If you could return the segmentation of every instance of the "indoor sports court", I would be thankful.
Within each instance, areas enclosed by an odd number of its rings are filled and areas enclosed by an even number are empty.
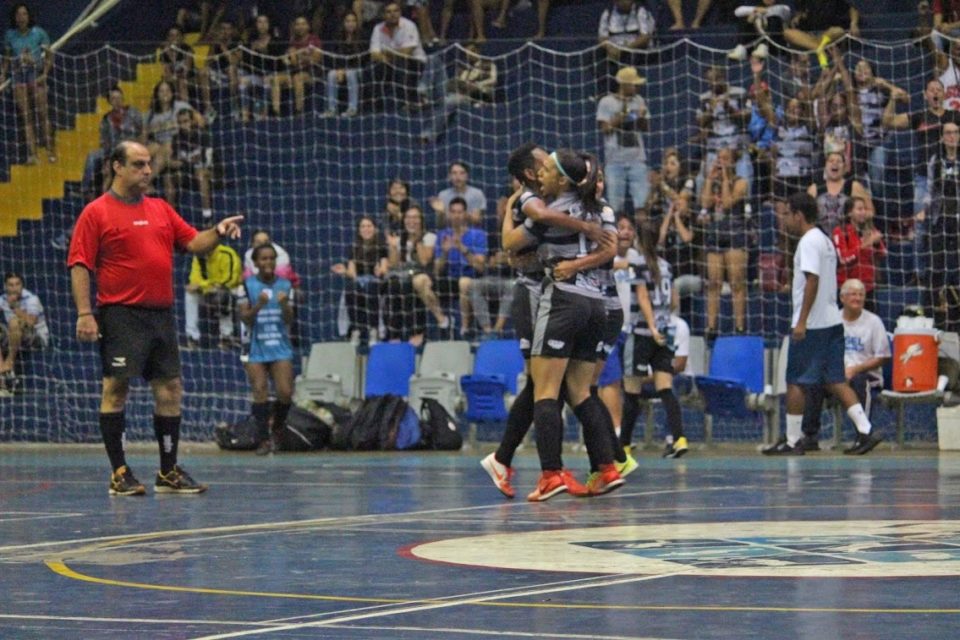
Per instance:
[[[274,455],[268,458],[217,453],[203,447],[188,452],[190,469],[212,485],[206,495],[109,498],[104,484],[102,452],[94,447],[4,447],[0,461],[0,584],[7,596],[0,608],[0,635],[4,638],[337,638],[797,638],[952,638],[960,612],[960,500],[960,456],[926,451],[892,451],[856,460],[825,452],[803,458],[766,459],[742,448],[665,461],[646,453],[625,487],[605,496],[582,500],[562,495],[542,504],[502,498],[471,453]],[[531,489],[537,473],[535,457],[518,455],[518,491]],[[133,468],[149,469],[155,452],[143,447],[130,456]],[[568,465],[576,471],[586,463],[582,454],[569,453]]]

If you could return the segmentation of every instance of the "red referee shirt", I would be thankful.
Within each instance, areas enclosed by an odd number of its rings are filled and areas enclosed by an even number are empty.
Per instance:
[[[174,303],[173,282],[173,254],[175,248],[183,250],[198,233],[165,200],[146,196],[135,204],[127,204],[108,192],[87,205],[80,215],[72,235],[67,262],[68,267],[82,265],[95,273],[98,306],[117,304],[155,308],[170,308]]]

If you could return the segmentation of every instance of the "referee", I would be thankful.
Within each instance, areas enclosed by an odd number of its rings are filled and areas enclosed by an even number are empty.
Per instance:
[[[72,236],[67,262],[77,314],[76,336],[82,343],[99,341],[103,373],[99,425],[112,469],[109,495],[144,495],[145,489],[126,464],[124,449],[124,409],[131,377],[141,376],[150,383],[155,401],[154,428],[160,451],[160,468],[155,481],[155,493],[200,494],[208,487],[198,483],[176,462],[181,418],[182,381],[176,325],[173,310],[173,254],[175,249],[196,254],[207,253],[224,237],[239,238],[241,216],[227,217],[214,227],[198,233],[163,199],[145,196],[152,183],[151,155],[143,144],[123,140],[113,150],[109,158],[113,176],[109,191],[87,205],[81,213]],[[91,271],[96,276],[96,315],[91,306]]]

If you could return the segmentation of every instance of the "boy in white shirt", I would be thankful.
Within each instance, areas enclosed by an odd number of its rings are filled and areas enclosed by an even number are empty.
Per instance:
[[[787,232],[800,238],[794,258],[792,333],[788,352],[786,412],[786,435],[775,444],[762,450],[765,455],[804,455],[804,449],[799,443],[803,434],[804,386],[822,385],[839,400],[856,427],[858,434],[853,446],[843,451],[847,454],[862,455],[873,449],[882,440],[871,433],[872,426],[861,404],[847,380],[844,364],[844,331],[841,316],[836,302],[837,282],[836,276],[837,254],[831,239],[817,225],[818,207],[813,197],[803,192],[792,195],[784,222]]]

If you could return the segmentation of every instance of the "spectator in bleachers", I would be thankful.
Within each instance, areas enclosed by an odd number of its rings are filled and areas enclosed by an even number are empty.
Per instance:
[[[245,46],[241,51],[238,64],[238,88],[240,107],[240,120],[245,123],[250,121],[251,115],[258,121],[267,117],[270,98],[272,77],[279,72],[282,64],[280,58],[285,54],[285,47],[276,36],[269,16],[260,13],[255,20],[253,33],[248,36]]]
[[[466,203],[467,217],[467,223],[474,226],[481,226],[487,206],[487,199],[482,190],[469,184],[469,168],[464,161],[454,161],[449,168],[448,178],[451,186],[440,191],[435,197],[430,199],[430,204],[436,216],[436,223],[438,228],[446,226],[445,213],[449,208],[452,201],[456,198],[460,198]]]
[[[818,225],[825,230],[834,228],[844,222],[844,209],[846,201],[854,196],[863,199],[869,216],[873,218],[874,208],[870,193],[858,180],[846,178],[845,157],[839,152],[831,152],[826,157],[826,161],[822,182],[816,182],[808,186],[807,193],[815,199],[819,210]]]
[[[346,305],[350,321],[351,340],[376,343],[378,335],[381,283],[389,268],[387,247],[372,217],[362,216],[358,222],[355,240],[351,248],[350,257],[346,264],[338,263],[332,266],[331,271],[352,281],[345,288]]]
[[[443,133],[459,107],[471,104],[478,106],[485,103],[492,103],[494,99],[498,72],[496,64],[493,59],[480,55],[479,46],[474,42],[465,47],[466,61],[462,62],[458,60],[458,71],[456,77],[447,81],[443,101],[442,108],[434,107],[432,122],[421,134],[421,141],[428,142],[437,138]]]
[[[493,232],[488,236],[488,253],[482,271],[473,280],[470,290],[471,304],[477,323],[481,330],[483,337],[497,337],[502,336],[507,321],[510,316],[513,297],[513,271],[510,265],[508,254],[502,249],[499,232]],[[505,207],[507,199],[498,200],[497,215],[497,229],[500,229],[503,217],[507,212]],[[494,320],[490,310],[490,301],[497,301],[497,312]]]
[[[281,97],[284,88],[292,87],[294,96],[294,113],[302,113],[305,105],[305,96],[306,86],[313,82],[313,69],[320,61],[322,44],[318,36],[312,33],[309,21],[306,16],[300,15],[294,19],[291,28],[289,45],[283,61],[287,68],[271,77],[271,101],[274,115],[281,116]]]
[[[782,107],[774,107],[772,91],[763,76],[765,61],[769,52],[766,44],[762,43],[755,48],[750,57],[750,64],[753,80],[748,90],[748,105],[750,102],[750,117],[747,128],[750,139],[750,153],[754,160],[754,182],[749,192],[766,198],[770,192],[770,179],[773,172],[774,147],[777,131],[776,125],[783,112]]]
[[[925,304],[932,311],[936,326],[946,331],[958,331],[960,327],[960,152],[960,125],[954,122],[944,122],[942,126],[942,143],[937,153],[928,163],[929,200],[927,206],[927,216],[930,224],[926,252],[927,270]]]
[[[960,3],[955,0],[933,0],[932,13],[932,42],[938,51],[944,51],[944,36],[955,39],[960,35]]]
[[[551,3],[551,0],[536,0],[538,29],[533,39],[540,39],[546,36],[546,25]],[[511,0],[501,0],[499,15],[492,23],[493,26],[500,29],[505,29],[507,25],[507,16]]]
[[[217,115],[212,103],[212,88],[227,89],[230,103],[232,109],[236,97],[238,86],[238,64],[242,54],[240,49],[242,42],[235,24],[232,19],[222,18],[219,23],[216,30],[216,38],[210,47],[210,51],[203,67],[197,70],[197,74],[204,108],[204,114],[207,121],[212,122]]]
[[[49,162],[56,162],[55,139],[48,112],[48,93],[46,81],[53,67],[53,53],[50,49],[50,39],[45,30],[34,23],[33,13],[25,3],[13,4],[10,14],[10,28],[5,31],[2,64],[0,68],[0,83],[10,73],[10,81],[13,86],[14,100],[21,119],[28,153],[27,164],[37,164],[37,143],[34,125],[35,119],[39,120],[45,143]]]
[[[292,265],[288,252],[281,246],[272,240],[268,232],[263,229],[257,229],[251,234],[250,246],[244,254],[243,275],[244,279],[257,274],[257,268],[253,260],[253,252],[255,248],[264,244],[271,244],[276,254],[275,265],[274,269],[278,276],[290,280],[296,290],[299,286],[301,280]]]
[[[860,13],[846,0],[797,0],[794,17],[784,31],[784,36],[788,43],[805,50],[816,51],[821,67],[828,67],[829,61],[824,51],[827,45],[837,40],[846,33],[858,38],[860,32],[859,25]]]
[[[447,228],[441,230],[437,235],[434,260],[434,268],[437,279],[437,289],[441,295],[450,298],[457,295],[461,317],[461,335],[468,335],[472,325],[472,307],[470,297],[473,280],[485,267],[488,248],[486,233],[481,229],[471,225],[468,217],[466,200],[458,196],[451,200],[446,213]]]
[[[704,228],[704,245],[707,261],[707,315],[705,335],[711,342],[717,335],[721,292],[725,274],[732,293],[735,332],[741,334],[746,332],[746,279],[748,236],[749,229],[744,207],[747,195],[747,181],[734,172],[736,150],[724,148],[719,150],[711,167],[700,198],[701,210],[698,221]]]
[[[205,120],[189,103],[181,100],[175,100],[175,87],[169,82],[161,80],[154,88],[149,111],[145,121],[145,125],[147,136],[147,145],[154,163],[153,174],[158,176],[167,169],[172,155],[172,141],[178,129],[177,114],[184,109],[192,111],[197,126],[205,126]]]
[[[656,30],[655,19],[645,6],[640,5],[636,0],[615,0],[601,15],[598,28],[599,43],[606,51],[608,58],[613,61],[619,61],[624,50],[647,49],[651,43]]]
[[[176,24],[184,32],[195,31],[200,34],[201,40],[206,40],[225,12],[229,0],[181,0],[180,6],[177,11]]]
[[[951,111],[960,111],[960,41],[951,40],[949,53],[937,52],[935,56],[935,72],[943,85],[945,94],[944,107]]]
[[[737,7],[734,11],[734,15],[740,19],[740,42],[728,57],[734,60],[743,61],[747,59],[747,46],[759,36],[766,35],[774,42],[782,47],[786,46],[783,34],[784,25],[788,22],[792,13],[789,5],[780,3],[775,0],[755,0]],[[775,54],[782,50],[778,47],[774,47]]]
[[[195,54],[193,48],[185,42],[182,29],[176,25],[172,25],[168,30],[164,46],[160,53],[160,60],[163,66],[163,73],[162,78],[175,86],[177,98],[184,101],[190,101],[189,86],[195,81]]]
[[[887,101],[884,94],[897,95],[904,91],[890,82],[876,76],[869,62],[861,58],[855,65],[853,79],[858,103],[862,134],[854,138],[855,174],[868,180],[867,185],[873,193],[878,193],[883,188],[886,166],[886,150],[884,145],[885,131],[883,124],[884,107]]]
[[[695,205],[695,184],[693,179],[684,172],[679,153],[676,149],[668,149],[664,154],[663,164],[657,181],[653,183],[647,209],[650,218],[659,223],[658,253],[671,264],[674,281],[673,291],[685,302],[689,294],[700,293],[703,285],[700,264],[699,247],[703,245],[699,227],[693,224],[690,206]]]
[[[486,40],[484,25],[485,15],[484,0],[464,0],[469,10],[470,16],[469,39],[478,42],[482,42]],[[441,15],[440,32],[439,37],[440,41],[446,41],[453,16],[455,7],[458,3],[458,0],[443,0]]]
[[[437,46],[440,41],[437,37],[432,21],[430,0],[407,0],[406,3],[410,9],[418,27],[423,44],[431,46]]]
[[[102,118],[99,127],[99,147],[87,154],[82,183],[84,200],[88,202],[109,188],[111,176],[107,160],[112,149],[122,140],[135,140],[142,143],[146,142],[143,116],[136,107],[125,104],[123,90],[116,86],[109,91],[108,98],[111,108]]]
[[[836,48],[832,48],[833,65],[831,69],[825,70],[814,89],[814,93],[818,98],[817,105],[819,110],[818,119],[822,141],[822,152],[825,157],[832,153],[841,153],[844,159],[845,175],[855,168],[854,146],[856,140],[863,136],[863,122],[860,112],[859,101],[850,75],[844,63],[841,55]],[[832,80],[838,76],[842,79],[838,85]]]
[[[228,350],[233,347],[234,333],[234,321],[233,290],[241,284],[242,278],[241,262],[239,256],[233,248],[225,244],[219,244],[205,254],[195,255],[192,259],[188,283],[185,289],[185,330],[188,349],[195,349],[201,345],[201,334],[199,321],[201,306],[207,309],[219,321],[219,345],[221,349]]]
[[[700,96],[701,108],[697,118],[701,136],[706,151],[697,180],[698,190],[702,193],[702,185],[715,161],[719,149],[728,148],[737,150],[736,174],[747,181],[748,187],[753,178],[752,162],[747,151],[749,140],[746,128],[751,112],[745,105],[746,91],[742,88],[728,85],[725,70],[717,65],[707,68],[705,79],[710,88]]]
[[[872,417],[873,395],[883,388],[883,366],[891,357],[890,343],[882,320],[865,307],[865,284],[854,278],[845,281],[840,289],[845,343],[844,356],[845,377],[854,391],[868,418]],[[818,441],[823,402],[827,390],[821,386],[807,386],[802,425],[803,437],[799,443],[804,451],[816,451],[820,449]]]
[[[184,108],[177,112],[178,130],[171,142],[171,154],[165,179],[166,198],[176,208],[177,196],[178,191],[195,181],[200,193],[202,218],[209,220],[212,216],[212,183],[213,151],[210,135],[206,128],[197,126],[192,109]]]
[[[914,198],[913,208],[914,220],[914,241],[917,252],[917,274],[925,273],[925,255],[922,251],[926,228],[926,206],[929,196],[929,186],[927,172],[928,163],[937,155],[941,140],[942,126],[948,122],[960,124],[960,113],[946,109],[944,103],[945,94],[942,82],[935,77],[927,82],[924,93],[925,109],[910,114],[896,114],[896,103],[900,101],[909,104],[909,96],[905,91],[891,92],[883,117],[883,127],[894,130],[912,129],[915,133],[920,152],[913,176]]]
[[[807,53],[793,53],[790,58],[790,65],[786,77],[782,78],[781,89],[786,96],[791,97],[795,97],[805,102],[812,102],[813,98],[812,91],[812,83],[810,79],[810,59]]]
[[[18,354],[22,351],[38,350],[46,348],[49,344],[50,337],[43,306],[38,296],[34,293],[24,288],[23,276],[16,272],[7,272],[4,277],[4,294],[0,299],[0,306],[3,322],[0,326],[0,395],[14,390],[17,385],[15,369]]]
[[[420,208],[417,203],[410,198],[409,183],[398,177],[392,179],[389,184],[383,215],[383,226],[386,234],[401,234],[404,230],[405,214],[412,207]]]
[[[416,346],[422,345],[425,328],[422,311],[417,304],[418,298],[432,314],[441,330],[449,328],[450,320],[444,313],[433,287],[432,272],[437,237],[435,233],[426,230],[423,212],[418,205],[412,205],[404,214],[404,225],[401,233],[387,233],[389,269],[385,290],[386,305],[384,316],[388,340],[408,340]]]
[[[794,96],[787,102],[786,109],[778,115],[775,139],[771,150],[774,164],[771,188],[775,200],[782,203],[791,195],[808,187],[813,180],[815,140],[813,120],[809,107],[809,103]]]
[[[348,92],[347,108],[341,115],[351,117],[358,114],[360,97],[360,81],[362,58],[367,49],[367,44],[361,37],[359,21],[356,15],[351,12],[344,15],[341,28],[334,41],[328,44],[324,51],[326,55],[326,105],[325,116],[335,116],[338,112],[338,95],[340,86],[346,83]]]
[[[385,5],[383,14],[384,20],[376,25],[372,32],[369,49],[374,66],[374,78],[382,97],[395,99],[399,104],[411,109],[416,109],[423,105],[418,95],[417,86],[426,64],[426,57],[416,25],[408,19],[401,16],[401,9],[398,2],[392,1]]]
[[[605,96],[598,102],[596,119],[604,139],[604,169],[607,198],[615,212],[622,215],[628,187],[634,210],[641,208],[646,202],[649,188],[647,158],[642,135],[649,127],[649,114],[645,100],[636,91],[646,81],[638,73],[635,67],[624,67],[617,72],[616,77],[619,87],[618,91]]]
[[[667,0],[667,4],[674,19],[674,23],[669,30],[675,30],[686,29],[685,24],[682,7],[682,0]],[[688,27],[691,29],[699,29],[711,6],[713,0],[696,0],[696,10],[695,17]]]
[[[876,283],[876,261],[886,256],[886,249],[882,233],[876,228],[863,198],[851,197],[844,204],[845,223],[833,228],[832,237],[838,253],[837,279],[840,286],[849,279],[858,279],[864,288],[864,306],[871,311],[876,311],[875,287]]]

